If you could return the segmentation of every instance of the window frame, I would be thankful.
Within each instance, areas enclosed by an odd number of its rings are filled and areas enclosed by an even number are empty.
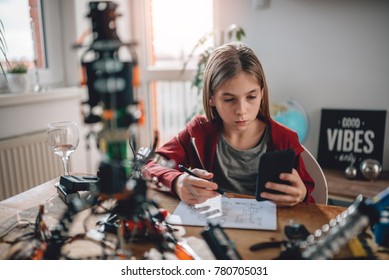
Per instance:
[[[8,57],[8,61],[12,62],[21,59],[27,59],[31,65],[28,70],[32,86],[37,82],[37,77],[42,88],[65,86],[65,70],[67,66],[64,62],[64,43],[67,38],[63,38],[68,27],[62,27],[63,18],[69,18],[70,13],[63,11],[63,6],[68,6],[65,0],[38,0],[35,7],[35,1],[22,3],[27,9],[30,5],[34,5],[34,10],[27,14],[27,19],[29,22],[32,15],[38,22],[34,24],[34,30],[30,29],[24,31],[31,35],[27,38],[22,38],[29,41],[22,42],[11,42],[20,45],[28,45],[28,49],[22,49],[23,53],[17,54],[18,57],[12,58]],[[33,67],[33,61],[36,55],[43,61],[43,65],[37,68]],[[35,54],[32,49],[32,57],[29,48],[31,42],[32,47],[37,48],[37,46],[41,47],[41,54]],[[12,17],[9,22],[5,23],[4,27],[6,32],[9,30],[12,31]],[[33,42],[33,38],[34,32],[38,32],[41,37],[39,42]],[[12,38],[5,35],[6,42]],[[13,9],[5,3],[4,6],[9,9]],[[8,71],[6,66],[5,71]],[[39,28],[38,31],[35,28]],[[10,24],[11,26],[6,25]]]
[[[130,10],[131,8],[132,29],[133,27],[132,34],[134,34],[134,39],[138,42],[138,46],[137,50],[139,67],[141,75],[141,82],[140,92],[145,93],[140,97],[146,106],[146,126],[141,129],[139,142],[145,145],[151,144],[153,140],[153,130],[157,127],[156,112],[153,111],[154,109],[153,103],[155,102],[155,97],[154,93],[155,89],[155,81],[185,81],[192,80],[195,74],[196,70],[195,68],[187,68],[183,73],[182,68],[168,68],[151,65],[149,55],[151,52],[151,40],[149,32],[151,23],[149,22],[150,14],[150,2],[148,0],[144,1],[131,1]]]
[[[65,83],[65,76],[64,72],[65,66],[64,62],[63,39],[63,30],[60,25],[64,23],[60,12],[61,0],[42,0],[43,6],[42,16],[43,20],[43,26],[45,42],[44,41],[46,55],[47,67],[42,69],[38,69],[39,81],[42,86],[63,86]]]

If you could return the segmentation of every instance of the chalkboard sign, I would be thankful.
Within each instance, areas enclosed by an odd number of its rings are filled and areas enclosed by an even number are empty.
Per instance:
[[[359,167],[360,162],[367,158],[378,160],[382,165],[383,157],[383,151],[385,130],[386,110],[349,110],[327,109],[322,109],[321,114],[321,120],[319,144],[318,157],[318,161],[321,166],[327,168],[340,169],[344,170],[348,166],[354,161],[354,166]]]

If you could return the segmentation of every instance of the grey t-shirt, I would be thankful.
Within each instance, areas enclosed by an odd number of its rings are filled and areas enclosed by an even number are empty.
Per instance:
[[[256,146],[247,150],[239,150],[232,147],[225,139],[222,134],[220,134],[217,146],[214,167],[214,181],[218,184],[220,189],[224,191],[251,195],[255,194],[256,181],[260,156],[267,150],[268,129],[266,129],[264,135]]]

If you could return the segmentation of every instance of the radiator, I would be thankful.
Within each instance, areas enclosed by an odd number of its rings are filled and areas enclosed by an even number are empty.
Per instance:
[[[33,187],[63,174],[63,168],[61,159],[47,148],[45,131],[4,140],[0,140],[0,200],[2,200],[27,190]]]

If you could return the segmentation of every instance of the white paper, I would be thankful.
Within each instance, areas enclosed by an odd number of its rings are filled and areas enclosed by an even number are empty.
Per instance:
[[[172,214],[168,216],[167,221],[172,224],[196,226],[205,226],[208,221],[214,224],[219,224],[225,228],[257,229],[266,230],[276,230],[277,226],[276,205],[268,201],[263,201],[259,202],[254,199],[236,198],[227,198],[222,196],[218,196],[208,200],[205,203],[193,205],[188,205],[181,201],[180,202]]]

